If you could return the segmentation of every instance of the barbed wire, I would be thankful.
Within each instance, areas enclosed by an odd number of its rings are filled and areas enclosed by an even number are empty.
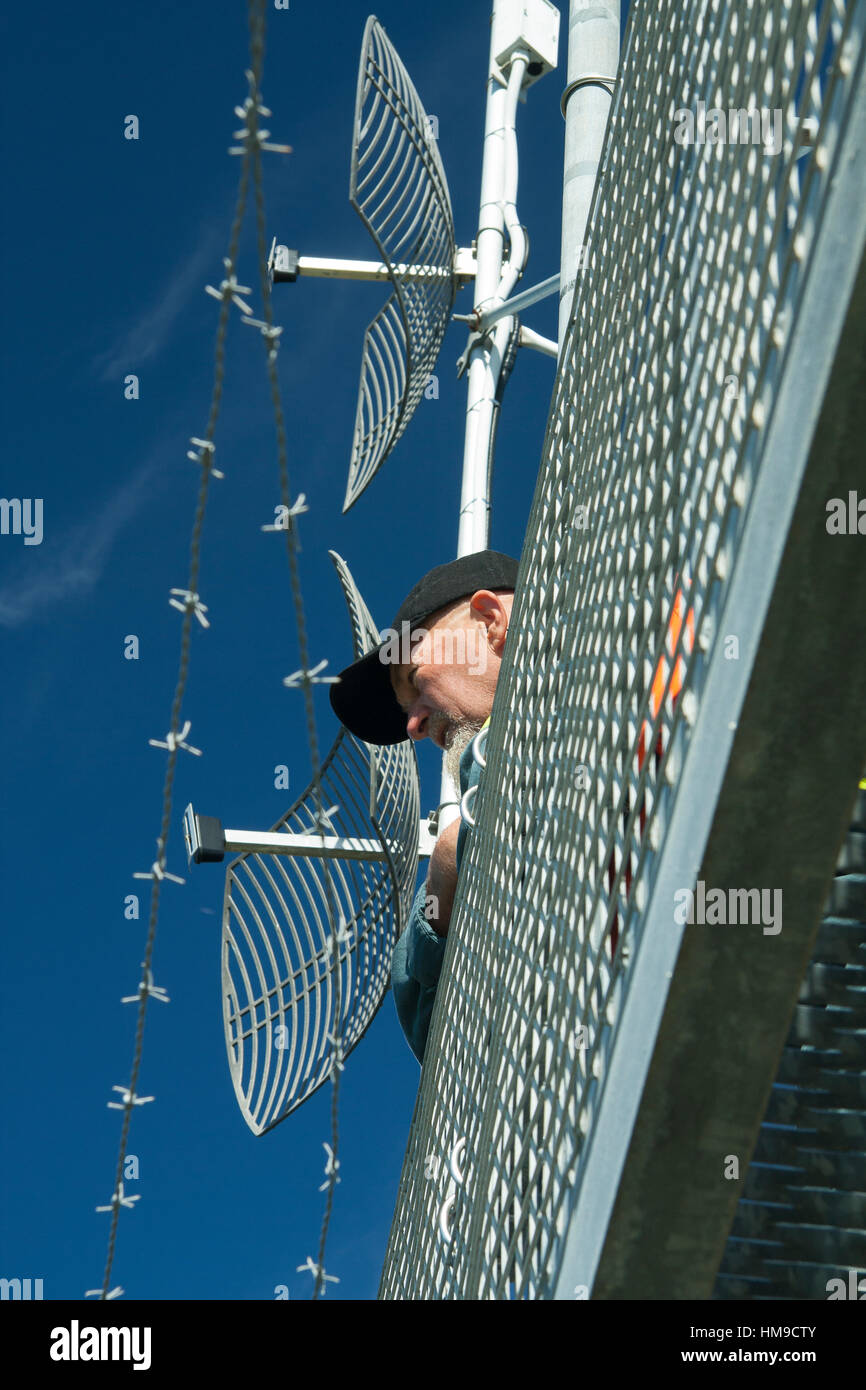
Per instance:
[[[321,767],[313,701],[313,684],[333,679],[317,675],[324,663],[310,670],[306,621],[297,560],[297,528],[294,517],[305,501],[303,493],[293,506],[290,495],[287,440],[277,369],[277,336],[281,330],[274,327],[268,259],[263,178],[261,154],[267,133],[258,131],[258,114],[271,115],[259,100],[265,48],[265,0],[249,0],[252,81],[247,118],[252,159],[258,265],[263,306],[264,324],[253,322],[261,330],[266,346],[266,361],[276,431],[281,502],[286,511],[286,546],[301,665],[299,686],[303,691],[312,776],[312,785],[316,823],[323,843],[326,827],[321,785]],[[326,1291],[326,1282],[335,1279],[325,1273],[324,1258],[339,1167],[339,1096],[343,1059],[341,1034],[342,998],[342,971],[336,927],[337,905],[328,858],[322,860],[330,938],[334,945],[334,984],[335,990],[334,1033],[327,1036],[332,1046],[331,1079],[330,1145],[325,1145],[329,1155],[325,1171],[326,1198],[316,1261],[307,1260],[314,1275],[313,1301]]]
[[[166,871],[166,848],[171,822],[177,756],[190,726],[179,727],[181,710],[189,673],[192,625],[194,617],[206,629],[209,625],[198,591],[201,556],[201,539],[215,448],[214,436],[220,410],[225,373],[225,346],[231,305],[238,305],[243,288],[237,284],[235,269],[249,184],[250,159],[247,155],[242,163],[225,264],[226,276],[218,291],[209,286],[206,291],[221,301],[215,343],[213,388],[204,438],[191,438],[200,451],[189,456],[201,464],[201,475],[191,533],[188,581],[186,589],[172,588],[169,603],[183,613],[178,671],[166,742],[168,755],[163,786],[160,830],[157,840],[157,858],[150,871],[133,876],[152,880],[148,929],[142,966],[144,974],[137,994],[138,1006],[132,1066],[126,1096],[113,1195],[109,1207],[111,1219],[104,1276],[100,1296],[102,1300],[117,1296],[121,1290],[109,1291],[121,1208],[131,1204],[123,1195],[123,1178],[132,1112],[138,1100],[136,1093],[143,1052],[143,1037],[148,1001],[151,995],[168,1002],[164,992],[153,985],[152,963],[163,881],[184,882]]]
[[[152,880],[151,901],[139,990],[121,1001],[138,1003],[133,1059],[128,1086],[115,1086],[123,1100],[108,1102],[109,1107],[124,1111],[113,1195],[109,1203],[96,1209],[112,1213],[102,1288],[85,1293],[108,1301],[122,1295],[122,1288],[110,1289],[120,1211],[140,1199],[124,1195],[123,1182],[133,1108],[155,1099],[136,1095],[143,1053],[143,1037],[148,999],[170,1002],[164,989],[153,983],[152,963],[163,881],[185,882],[166,870],[166,848],[171,822],[177,751],[202,752],[185,742],[192,724],[179,725],[189,672],[193,617],[206,629],[210,626],[198,589],[201,560],[201,539],[211,476],[221,479],[225,475],[214,467],[215,435],[225,381],[225,344],[232,305],[243,313],[245,323],[260,328],[267,348],[267,368],[276,429],[281,496],[287,519],[286,543],[302,670],[283,683],[303,689],[312,771],[316,823],[323,841],[326,828],[321,789],[321,770],[312,694],[314,683],[334,679],[316,675],[326,662],[310,670],[305,616],[297,560],[297,540],[294,517],[307,509],[303,493],[293,506],[290,501],[287,439],[276,367],[276,350],[281,329],[273,323],[266,245],[261,151],[289,153],[289,147],[267,143],[268,132],[259,128],[258,116],[271,114],[259,101],[265,44],[265,0],[249,0],[250,57],[249,92],[243,107],[234,108],[245,124],[236,135],[242,142],[228,151],[242,158],[223,281],[218,289],[207,285],[204,291],[221,302],[215,342],[213,385],[205,435],[189,439],[199,452],[187,456],[202,467],[190,541],[188,587],[171,589],[169,603],[183,613],[179,662],[168,733],[163,740],[150,739],[151,745],[168,750],[156,859],[150,870],[133,876]],[[325,1171],[327,1194],[316,1263],[309,1256],[305,1265],[314,1275],[313,1300],[326,1290],[326,1282],[340,1282],[324,1270],[324,1256],[339,1166],[339,1079],[344,1066],[341,1040],[342,982],[338,951],[335,973],[335,1032],[327,1036],[332,1045],[331,1145],[324,1145],[328,1155]],[[265,322],[255,320],[243,297],[252,291],[237,282],[236,271],[242,226],[248,198],[251,167],[255,192],[257,248]],[[323,859],[330,938],[335,941],[336,901],[328,861]]]

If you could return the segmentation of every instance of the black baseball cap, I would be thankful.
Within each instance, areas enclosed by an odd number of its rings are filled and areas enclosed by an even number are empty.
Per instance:
[[[396,744],[407,738],[406,715],[397,702],[390,679],[389,666],[379,655],[392,639],[386,638],[379,646],[339,673],[339,682],[330,686],[331,705],[341,722],[356,736],[365,742],[380,745]],[[488,549],[470,554],[430,570],[413,588],[401,605],[391,626],[398,635],[411,630],[444,607],[481,589],[515,590],[519,562],[506,554]]]

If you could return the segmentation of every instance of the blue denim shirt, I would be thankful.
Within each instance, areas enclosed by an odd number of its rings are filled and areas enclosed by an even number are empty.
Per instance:
[[[425,915],[427,886],[426,878],[418,891],[405,929],[395,947],[392,963],[391,980],[398,1019],[413,1053],[420,1064],[423,1059],[447,938],[436,934],[432,929]],[[471,742],[464,751],[460,761],[459,778],[461,794],[478,783],[482,770],[473,757]],[[464,820],[460,826],[456,847],[456,861],[459,872],[468,826]],[[472,811],[472,797],[469,804],[470,815]]]

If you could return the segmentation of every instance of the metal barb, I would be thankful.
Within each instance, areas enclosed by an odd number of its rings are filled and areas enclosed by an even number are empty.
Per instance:
[[[152,746],[173,751],[177,749],[182,749],[198,756],[202,755],[202,750],[189,745],[184,741],[191,728],[191,721],[186,721],[180,731],[170,731],[166,736],[166,741],[150,739],[148,743]]]
[[[123,1182],[121,1181],[109,1204],[94,1208],[98,1212],[110,1212],[121,1207],[132,1208],[134,1203],[140,1200],[140,1193],[130,1197],[125,1196]]]
[[[315,1279],[320,1280],[323,1284],[327,1282],[332,1282],[336,1283],[340,1282],[339,1277],[327,1275],[323,1266],[321,1267],[313,1261],[312,1257],[308,1256],[306,1262],[302,1265],[297,1267],[298,1272],[309,1271]]]
[[[322,1145],[328,1155],[324,1171],[326,1176],[326,1181],[319,1186],[319,1191],[324,1191],[332,1184],[340,1183],[342,1179],[336,1174],[340,1166],[340,1161],[336,1159],[331,1145],[326,1142]]]
[[[155,1097],[151,1096],[143,1097],[136,1097],[133,1092],[122,1086],[115,1085],[111,1088],[122,1095],[122,1103],[111,1101],[107,1102],[107,1108],[122,1110],[130,1109],[136,1105],[141,1105],[154,1101]],[[133,996],[137,999],[140,996]]]
[[[178,597],[169,599],[170,605],[182,612],[192,611],[199,622],[204,628],[208,628],[211,624],[205,616],[207,612],[207,606],[201,603],[198,594],[182,588],[172,588],[170,592]]]
[[[283,679],[283,684],[289,688],[297,688],[318,683],[336,683],[340,678],[332,676],[320,676],[316,674],[328,665],[327,659],[323,659],[318,665],[311,669],[302,668]]]

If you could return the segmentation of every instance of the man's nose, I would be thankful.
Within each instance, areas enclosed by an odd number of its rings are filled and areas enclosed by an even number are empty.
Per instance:
[[[421,741],[428,736],[429,715],[423,710],[416,711],[410,710],[407,719],[407,736],[414,741]]]

